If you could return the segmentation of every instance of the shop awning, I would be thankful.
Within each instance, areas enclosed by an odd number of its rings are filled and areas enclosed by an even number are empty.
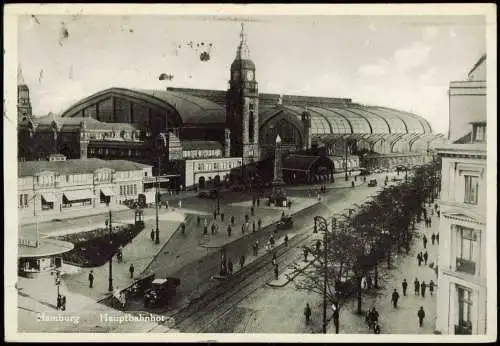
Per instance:
[[[92,190],[80,190],[78,191],[68,191],[64,192],[64,194],[65,198],[69,201],[74,201],[92,199],[95,197],[91,191]]]
[[[55,203],[56,199],[56,197],[54,193],[46,192],[44,193],[42,193],[42,197],[46,202],[51,203]]]
[[[114,196],[115,195],[113,191],[109,188],[101,188],[101,193],[107,197],[112,196]]]

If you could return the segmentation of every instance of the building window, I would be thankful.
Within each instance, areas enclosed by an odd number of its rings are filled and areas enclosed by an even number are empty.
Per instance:
[[[133,185],[133,194],[136,195],[137,195],[137,185]]]
[[[198,164],[198,169],[200,172],[203,168],[203,165],[201,164],[202,163]]]
[[[476,272],[476,266],[477,260],[479,253],[479,243],[477,240],[477,233],[473,229],[457,226],[457,248],[456,267],[456,271],[470,274],[474,275]]]
[[[214,170],[217,170],[218,168],[218,163],[214,163]]]
[[[120,186],[120,196],[123,196],[123,186]]]
[[[21,195],[23,194],[19,195],[18,208],[23,208],[23,195]]]
[[[249,109],[252,110],[254,110],[254,104],[252,103],[249,104]]]
[[[254,143],[254,113],[255,112],[251,111],[249,113],[249,141],[250,143]]]
[[[464,203],[471,204],[477,204],[478,202],[478,193],[479,177],[475,176],[465,175],[465,192]]]
[[[26,194],[24,194],[24,207],[28,207],[28,195]]]
[[[455,334],[460,335],[471,335],[472,333],[471,311],[472,307],[472,296],[473,292],[469,289],[458,285],[456,285],[457,290],[458,302],[458,310],[457,319],[455,327]]]

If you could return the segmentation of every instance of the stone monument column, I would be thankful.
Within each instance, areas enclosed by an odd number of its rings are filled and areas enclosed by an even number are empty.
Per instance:
[[[272,185],[275,186],[279,186],[284,185],[282,170],[282,154],[281,139],[278,133],[276,140],[275,154],[274,167],[274,175]]]

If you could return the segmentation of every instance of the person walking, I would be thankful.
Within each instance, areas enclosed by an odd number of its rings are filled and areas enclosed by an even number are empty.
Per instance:
[[[134,267],[132,263],[129,268],[130,278],[133,278],[134,271]]]
[[[57,310],[60,310],[62,306],[62,296],[59,294],[57,297],[57,307],[56,305]]]
[[[277,265],[277,257],[275,252],[273,252],[272,257],[272,264],[273,266]]]
[[[398,295],[397,289],[393,289],[395,290],[393,291],[391,300],[393,303],[393,307],[396,308],[397,308],[397,304],[399,297],[399,293]]]
[[[182,200],[179,200],[178,203],[178,208],[181,209],[182,207]]]
[[[421,252],[417,254],[417,257],[418,265],[421,266],[421,263],[423,259],[422,260],[422,256]]]
[[[420,283],[418,279],[416,278],[415,277],[414,285],[415,295],[419,295],[420,293]]]
[[[426,235],[424,235],[423,238],[423,243],[424,249],[426,249],[427,241],[428,241]]]
[[[436,238],[436,237],[435,233],[432,233],[431,237],[431,241],[432,245],[434,245]]]
[[[306,319],[306,325],[308,325],[310,321],[311,313],[311,309],[309,305],[309,303],[307,303],[305,308],[304,311],[304,315]]]
[[[374,334],[380,334],[381,332],[379,324],[376,322],[374,325],[373,330],[374,328]]]
[[[232,232],[231,225],[228,225],[227,232],[229,238],[231,235],[231,230]]]
[[[215,209],[213,213],[214,217],[214,220],[218,219],[217,218],[217,212]]]
[[[241,255],[240,260],[240,268],[243,269],[245,262],[245,256],[243,255]]]
[[[406,296],[407,288],[408,284],[405,278],[402,283],[402,285],[403,295]]]
[[[245,232],[245,224],[242,224],[241,230],[243,235]]]
[[[63,295],[61,297],[61,310],[64,311],[66,310],[66,297],[67,296]]]
[[[307,262],[308,254],[308,250],[305,246],[303,250],[304,258],[304,262]]]
[[[289,239],[287,233],[284,238],[284,242],[285,246],[288,246],[288,241]]]
[[[425,293],[427,285],[424,280],[423,282],[422,280],[421,286],[420,284],[421,290],[421,296],[424,297],[425,297]]]
[[[256,203],[257,203],[257,207],[261,206],[260,205],[260,198],[257,198]]]
[[[274,266],[274,270],[275,280],[278,280],[279,274],[278,268],[278,264],[276,263]]]
[[[337,304],[336,302],[332,304],[333,315],[332,316],[335,327],[336,334],[340,333],[339,332],[339,313]]]
[[[428,219],[429,224],[429,228],[433,227],[432,226],[432,220],[429,216],[429,221]]]
[[[417,313],[418,318],[419,322],[419,327],[422,327],[423,325],[423,321],[425,317],[425,312],[422,306],[421,306]]]
[[[427,265],[428,257],[428,253],[426,250],[423,256],[424,261],[425,265]]]
[[[262,224],[262,221],[259,217],[258,222],[258,229],[260,232]]]
[[[232,275],[233,271],[233,263],[230,258],[228,261],[228,269],[229,275]]]
[[[431,280],[429,284],[429,291],[431,296],[433,295],[435,284],[433,280]]]
[[[255,241],[256,251],[256,252],[258,256],[258,252],[260,244],[259,240],[258,239]]]
[[[88,277],[89,283],[89,288],[93,288],[94,277],[93,270],[91,270]]]
[[[154,229],[152,229],[150,235],[151,241],[154,242],[155,238],[155,233]]]
[[[224,222],[224,220],[225,214],[223,213],[220,214],[221,218],[221,221]]]
[[[252,245],[253,255],[256,256],[257,256],[257,251],[255,243]]]
[[[254,233],[256,230],[256,225],[255,221],[253,221],[252,225],[252,229]]]
[[[372,323],[372,325],[374,324],[378,324],[379,317],[379,313],[374,306],[370,312],[370,319]]]
[[[439,233],[437,233],[436,235],[436,239],[438,246],[439,244]]]
[[[251,216],[254,216],[255,210],[254,211],[254,206],[252,206],[251,209]]]
[[[200,216],[197,216],[197,226],[199,227],[201,223],[201,219]]]
[[[208,234],[208,227],[205,223],[204,227],[204,231],[203,234],[206,235]]]

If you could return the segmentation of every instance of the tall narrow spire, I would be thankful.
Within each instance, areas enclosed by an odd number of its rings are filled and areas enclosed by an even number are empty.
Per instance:
[[[240,42],[239,47],[238,45],[236,57],[238,59],[248,59],[250,58],[249,53],[249,49],[246,40],[246,35],[244,31],[244,25],[245,24],[241,23]]]
[[[19,85],[23,85],[25,84],[24,79],[22,72],[22,69],[20,65],[18,65],[17,78],[17,84]]]

